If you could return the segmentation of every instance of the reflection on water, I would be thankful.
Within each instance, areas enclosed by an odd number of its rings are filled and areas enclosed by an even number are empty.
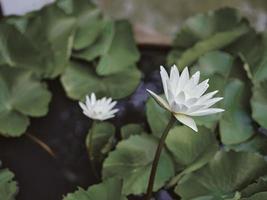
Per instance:
[[[185,19],[192,15],[200,12],[204,12],[208,10],[222,7],[227,6],[238,8],[246,16],[247,16],[256,28],[257,30],[261,31],[265,29],[267,25],[267,0],[195,0],[127,0],[96,0],[105,13],[113,17],[120,18],[128,18],[139,27],[147,32],[156,32],[169,37],[173,35]]]

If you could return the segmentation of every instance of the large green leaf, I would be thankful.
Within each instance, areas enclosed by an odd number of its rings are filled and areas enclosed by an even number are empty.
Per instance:
[[[114,36],[115,29],[114,24],[114,22],[110,20],[107,20],[103,21],[103,26],[102,30],[99,34],[95,41],[89,46],[84,49],[78,51],[74,51],[72,55],[73,57],[81,59],[88,61],[91,61],[96,58],[102,55],[104,55],[105,52],[107,52],[109,47],[110,47],[112,40]]]
[[[15,200],[15,197],[18,192],[17,182],[13,180],[14,176],[14,175],[10,170],[6,169],[0,169],[0,200]]]
[[[151,168],[154,156],[157,146],[158,140],[152,136],[146,135],[132,135],[129,139],[121,141],[117,146],[115,151],[111,152],[108,157],[104,162],[103,167],[103,172],[102,172],[104,179],[111,177],[119,177],[123,179],[123,193],[128,194],[141,194],[145,192],[147,186]],[[160,159],[157,171],[157,173],[153,190],[156,191],[161,188],[168,179],[174,175],[174,167],[171,158],[168,154],[166,150],[163,150]]]
[[[96,39],[98,35],[101,31],[103,27],[103,22],[100,10],[92,3],[88,0],[59,0],[57,3],[59,7],[72,16],[76,17],[76,25],[77,29],[75,35],[73,47],[75,50],[79,50],[87,47],[93,43]]]
[[[206,12],[208,13],[198,14],[187,19],[179,32],[178,32],[174,41],[174,45],[177,47],[182,47],[184,48],[189,47],[196,43],[197,41],[209,38],[216,33],[232,29],[236,27],[241,21],[241,17],[238,11],[232,8],[222,8],[222,9]]]
[[[212,199],[222,199],[225,195],[234,196],[235,192],[244,188],[254,180],[267,173],[267,164],[263,157],[259,155],[253,153],[241,152],[227,152],[219,151],[214,157],[207,165],[189,175],[182,177],[184,178],[180,181],[175,190],[182,198],[188,200],[193,199],[197,197],[203,197],[207,196],[214,197]]]
[[[90,187],[86,190],[79,188],[78,189],[76,192],[68,194],[68,195],[63,198],[63,200],[126,200],[126,197],[122,195],[122,181],[118,180],[120,179],[109,179],[101,183]]]
[[[51,99],[51,93],[47,89],[45,84],[40,82],[36,79],[34,77],[31,72],[13,68],[5,67],[0,67],[0,88],[1,92],[0,97],[0,133],[5,136],[20,136],[26,129],[29,124],[29,120],[27,116],[37,117],[45,115],[48,111],[48,105]]]
[[[253,195],[248,198],[243,198],[240,200],[266,200],[267,198],[267,191],[265,192],[261,192]]]
[[[122,98],[127,96],[131,94],[135,90],[139,83],[141,77],[141,73],[136,67],[132,67],[126,70],[116,74],[104,77],[99,76],[94,72],[93,66],[89,65],[81,64],[76,62],[72,62],[67,68],[64,73],[61,77],[61,81],[66,92],[69,97],[75,99],[81,99],[85,97],[88,93],[95,92],[99,96],[109,96],[116,99]]]
[[[252,114],[253,119],[262,126],[262,127],[267,128],[267,119],[266,115],[267,111],[267,81],[263,82],[254,86],[252,92],[253,90],[253,96],[251,100]]]
[[[27,68],[28,67],[34,67],[38,66],[41,62],[41,56],[40,56],[38,48],[24,35],[14,26],[6,23],[1,22],[0,25],[0,65],[7,65],[11,67],[14,67],[19,66]]]
[[[163,132],[166,127],[171,116],[170,112],[167,111],[158,105],[158,104],[153,98],[149,98],[146,104],[146,115],[152,134],[159,138],[160,138]]]
[[[197,169],[201,167],[209,161],[214,155],[218,149],[218,145],[214,133],[213,133],[207,129],[200,127],[199,129],[199,133],[196,134],[193,130],[185,126],[177,126],[170,130],[166,140],[166,145],[173,155],[177,163],[187,170],[187,173]],[[187,168],[191,168],[188,172]]]
[[[128,21],[122,20],[120,21],[116,21],[114,24],[114,34],[111,42],[109,47],[100,58],[98,65],[96,70],[99,75],[108,75],[120,72],[133,65],[139,60],[140,56],[138,49],[134,40],[131,26]]]
[[[184,126],[177,126],[171,130],[166,140],[166,145],[173,155],[174,158],[178,165],[176,168],[179,168],[179,173],[169,182],[168,187],[175,185],[184,175],[192,172],[200,168],[208,162],[214,156],[217,151],[219,146],[218,145],[214,133],[205,128],[200,127],[197,135],[192,129]]]
[[[86,138],[86,145],[87,149],[91,149],[94,151],[90,152],[91,156],[91,159],[95,159],[101,161],[104,157],[104,156],[107,152],[109,150],[113,147],[112,144],[113,140],[114,142],[115,129],[114,125],[108,122],[104,122],[100,123],[92,122],[94,123],[88,134]],[[91,137],[92,137],[92,141],[91,142]],[[92,148],[91,146],[92,144]]]
[[[221,140],[224,144],[228,145],[240,143],[245,141],[251,137],[254,133],[250,118],[249,116],[241,105],[243,95],[242,95],[244,88],[244,83],[237,79],[232,79],[227,85],[225,89],[224,100],[224,109],[226,110],[220,120],[220,132]]]
[[[246,188],[241,191],[242,195],[242,197],[249,197],[257,193],[267,191],[267,182],[266,177],[260,177],[260,178],[251,184],[246,187]]]
[[[75,18],[68,17],[64,12],[55,5],[50,6],[46,7],[39,12],[38,11],[38,15],[30,20],[25,33],[32,42],[37,50],[38,48],[41,58],[41,62],[37,65],[27,67],[44,77],[54,78],[61,73],[65,68],[68,62],[70,55],[73,42],[74,33],[75,29]]]
[[[128,138],[132,135],[138,135],[144,132],[143,127],[139,124],[126,124],[128,125],[123,125],[125,126],[121,127],[121,136],[123,139],[127,139]]]

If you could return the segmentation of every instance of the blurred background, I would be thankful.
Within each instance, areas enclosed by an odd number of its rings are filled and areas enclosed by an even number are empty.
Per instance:
[[[138,42],[142,44],[152,44],[169,45],[171,42],[174,34],[179,28],[183,21],[190,16],[200,12],[205,12],[214,9],[227,6],[237,8],[247,17],[258,31],[263,31],[267,25],[267,0],[196,0],[152,0],[148,1],[140,0],[94,0],[104,12],[105,14],[114,18],[127,18],[135,25],[135,36]],[[18,0],[0,0],[3,14],[8,15],[16,14],[21,15],[32,10],[38,10],[44,5],[52,2],[55,0],[28,0],[24,1]]]

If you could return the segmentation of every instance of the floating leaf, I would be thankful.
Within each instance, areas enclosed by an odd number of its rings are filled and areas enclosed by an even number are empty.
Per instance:
[[[242,94],[242,93],[244,89],[244,83],[237,79],[232,79],[228,84],[225,89],[224,102],[224,109],[226,110],[220,120],[220,133],[222,142],[227,145],[235,144],[243,142],[250,138],[254,133],[250,118],[249,116],[241,106]]]
[[[171,114],[161,107],[159,105],[153,98],[149,98],[146,104],[146,114],[149,125],[153,135],[159,138],[160,138],[163,132],[167,125],[170,118]]]
[[[105,157],[103,156],[107,153],[106,149],[114,139],[115,132],[115,128],[114,125],[108,122],[97,123],[93,122],[94,123],[88,134],[86,138],[86,145],[87,149],[92,149],[93,151],[94,152],[90,152],[92,157],[90,158],[92,159],[96,159],[100,161]],[[91,140],[91,133],[92,135],[92,143],[91,143],[90,138]],[[94,146],[90,147],[91,144]],[[109,150],[112,148],[108,148]]]
[[[141,73],[136,67],[132,67],[126,70],[116,74],[109,76],[103,77],[96,75],[95,71],[93,70],[93,66],[77,63],[79,62],[72,62],[67,68],[64,73],[61,77],[61,81],[66,92],[69,97],[75,99],[82,99],[86,95],[90,93],[95,92],[97,96],[109,96],[116,99],[122,98],[127,96],[131,94],[137,87],[139,83],[141,77]]]
[[[72,55],[73,57],[81,59],[88,61],[91,61],[96,58],[102,55],[104,55],[105,52],[107,52],[110,45],[112,41],[114,34],[114,22],[109,20],[105,20],[103,23],[103,28],[94,42],[89,46],[84,49],[78,51],[74,51]]]
[[[104,179],[115,176],[123,179],[123,193],[128,195],[129,194],[141,194],[145,192],[147,185],[154,156],[157,146],[158,141],[151,136],[147,135],[133,135],[129,139],[121,141],[117,146],[115,151],[111,152],[106,160],[104,161],[102,174],[103,174]],[[161,188],[164,184],[170,177],[174,175],[174,167],[171,158],[165,150],[163,150],[158,166],[157,173],[153,190],[156,191]]]
[[[45,84],[40,82],[36,79],[34,77],[31,72],[7,67],[0,67],[0,92],[1,90],[0,99],[0,133],[5,136],[17,137],[24,133],[26,129],[29,124],[29,119],[27,116],[37,117],[44,116],[48,111],[48,105],[51,99],[51,93],[47,89]]]
[[[79,188],[78,189],[76,192],[68,194],[67,196],[62,199],[65,200],[116,200],[126,200],[126,197],[122,195],[122,181],[121,181],[117,179],[109,179],[99,184],[91,186],[86,190]]]
[[[236,9],[230,8],[222,8],[214,11],[210,11],[206,13],[198,14],[187,19],[179,32],[178,32],[174,41],[174,45],[177,47],[181,47],[186,48],[191,46],[200,40],[206,39],[219,32],[230,30],[234,28],[241,22],[241,18],[240,14]]]
[[[15,197],[18,192],[17,182],[12,179],[14,179],[14,175],[10,170],[6,169],[0,169],[0,200],[15,200]]]
[[[261,192],[253,195],[248,198],[243,198],[240,200],[266,200],[267,198],[267,191],[265,192]]]
[[[171,130],[166,140],[166,145],[173,155],[174,158],[179,166],[180,172],[172,179],[168,185],[169,187],[175,185],[181,178],[185,174],[187,174],[200,168],[212,159],[219,147],[216,140],[214,133],[213,133],[207,129],[200,127],[199,129],[199,133],[197,134],[191,129],[187,127],[183,126],[177,126]]]
[[[144,133],[143,127],[141,125],[137,124],[126,124],[128,125],[124,125],[121,129],[121,135],[123,139],[127,139],[128,138],[132,135],[138,135],[142,133],[143,131]]]
[[[25,33],[32,42],[37,50],[38,48],[41,58],[41,62],[37,65],[32,65],[25,67],[34,71],[44,77],[53,78],[63,72],[68,62],[71,52],[71,48],[73,41],[75,26],[75,18],[68,17],[63,11],[54,5],[50,5],[39,11],[36,17],[29,21],[29,24]],[[32,55],[30,55],[32,59]]]
[[[175,190],[183,199],[188,199],[201,198],[205,199],[205,196],[210,196],[210,199],[220,199],[227,195],[234,196],[235,192],[242,189],[249,184],[254,180],[267,173],[267,166],[266,162],[262,156],[253,153],[241,152],[227,152],[219,151],[214,157],[207,165],[189,175],[182,177],[184,178],[180,181]]]
[[[114,25],[114,34],[111,42],[109,47],[100,58],[96,71],[99,75],[108,75],[117,73],[126,69],[133,65],[139,60],[140,56],[140,55],[134,40],[131,26],[128,21],[122,20],[120,21],[116,21]]]
[[[262,177],[260,178],[251,184],[246,187],[246,188],[241,191],[242,195],[242,197],[249,197],[256,193],[262,192],[266,191],[267,186],[267,182],[265,177]]]

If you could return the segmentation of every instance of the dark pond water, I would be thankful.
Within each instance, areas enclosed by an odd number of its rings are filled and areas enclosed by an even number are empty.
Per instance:
[[[79,186],[86,188],[90,185],[97,182],[92,174],[88,159],[84,142],[86,135],[91,123],[89,119],[83,115],[76,101],[73,101],[67,98],[61,85],[59,80],[48,81],[49,87],[53,94],[53,98],[50,107],[48,115],[44,117],[40,118],[31,119],[31,125],[27,132],[37,137],[52,148],[57,158],[52,157],[37,144],[31,140],[26,136],[16,139],[9,139],[0,137],[0,158],[5,166],[15,172],[16,178],[19,184],[20,191],[17,200],[61,200],[63,195],[74,190]],[[138,66],[144,73],[141,83],[134,94],[127,98],[119,101],[118,106],[121,110],[117,117],[112,121],[116,126],[118,130],[121,125],[133,122],[143,123],[146,128],[147,126],[145,119],[144,106],[148,96],[145,89],[149,88],[157,92],[161,91],[161,84],[158,70],[160,65],[165,63],[167,48],[159,48],[141,47],[142,58]],[[169,200],[167,193],[163,191],[156,195],[161,199]],[[131,199],[136,200],[140,198],[135,197]]]

